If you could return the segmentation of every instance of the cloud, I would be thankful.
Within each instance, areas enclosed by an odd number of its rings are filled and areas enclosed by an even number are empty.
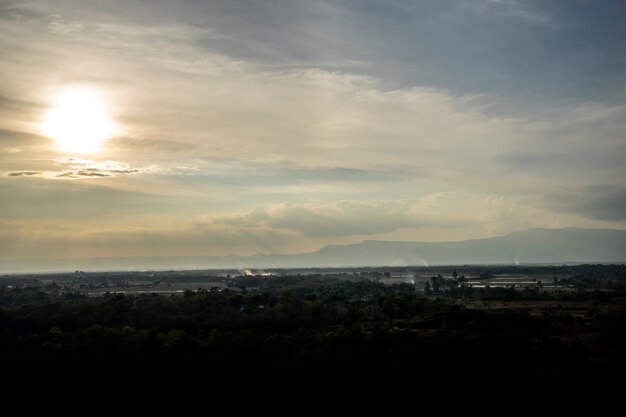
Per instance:
[[[273,228],[294,230],[305,235],[316,236],[369,235],[391,232],[401,228],[414,228],[419,227],[432,220],[428,214],[422,214],[409,202],[366,202],[340,201],[331,205],[285,205],[277,207],[271,210],[271,218],[268,223]]]
[[[521,0],[485,0],[482,4],[482,9],[488,13],[491,13],[502,16],[515,18],[519,19],[525,23],[534,26],[554,28],[558,28],[551,15],[543,11],[540,12],[531,10],[527,1]]]
[[[559,211],[579,214],[591,219],[609,221],[621,221],[626,220],[626,186],[619,184],[598,184],[596,185],[591,185],[575,190],[563,190],[550,195],[547,199],[552,209]]]
[[[73,179],[97,177],[111,177],[114,175],[110,173],[92,170],[71,170],[69,171],[65,171],[59,174],[54,174],[51,176],[49,172],[46,172],[44,176],[46,178],[64,178]]]
[[[121,175],[130,175],[163,171],[162,167],[155,165],[147,167],[135,168],[126,163],[107,160],[99,162],[72,157],[57,158],[53,160],[55,165],[63,167],[63,169],[52,171],[14,171],[7,174],[10,177],[21,177],[25,176],[49,179],[72,179],[113,177]]]
[[[0,216],[2,220],[16,222],[27,221],[32,225],[31,234],[37,230],[36,222],[60,224],[68,224],[68,231],[78,232],[82,229],[109,227],[124,230],[126,225],[135,225],[153,221],[155,217],[161,219],[153,223],[159,227],[180,216],[180,207],[186,208],[194,216],[207,211],[190,197],[183,200],[160,195],[157,187],[122,189],[114,183],[123,179],[117,177],[107,181],[100,178],[76,180],[59,179],[51,180],[29,177],[14,178],[1,176],[0,181],[0,195],[11,197],[3,199],[0,205]]]
[[[78,21],[69,21],[65,19],[59,14],[55,14],[50,16],[50,21],[48,25],[48,29],[51,33],[56,34],[64,34],[62,35],[78,33],[85,29],[85,25]]]
[[[363,236],[393,232],[399,229],[415,229],[435,226],[447,228],[466,226],[477,221],[458,211],[447,209],[445,215],[441,215],[441,207],[446,205],[445,201],[460,199],[452,193],[447,195],[432,195],[420,200],[394,200],[354,201],[348,200],[340,201],[330,204],[301,204],[285,203],[265,208],[258,207],[249,213],[233,215],[210,215],[196,221],[196,225],[201,228],[222,225],[234,227],[250,227],[271,230],[278,230],[305,237],[314,237]]]
[[[40,176],[42,173],[38,171],[18,171],[16,172],[11,172],[7,174],[7,175],[11,177],[30,176]]]
[[[34,107],[38,107],[36,103],[29,102],[22,100],[5,96],[0,94],[0,108],[2,109],[2,113],[7,113],[13,111],[17,113]]]

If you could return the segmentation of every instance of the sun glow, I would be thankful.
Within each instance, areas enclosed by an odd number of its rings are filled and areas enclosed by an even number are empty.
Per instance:
[[[116,134],[117,127],[110,117],[103,101],[97,91],[88,88],[74,87],[63,91],[56,96],[53,106],[46,114],[42,123],[42,133],[55,141],[59,150],[78,153],[92,153],[100,150],[105,140]]]

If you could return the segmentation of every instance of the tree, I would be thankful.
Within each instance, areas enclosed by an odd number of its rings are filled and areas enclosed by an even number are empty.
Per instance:
[[[440,289],[441,281],[440,276],[436,276],[438,277],[432,277],[431,279],[432,283],[432,287],[434,291],[438,291]]]

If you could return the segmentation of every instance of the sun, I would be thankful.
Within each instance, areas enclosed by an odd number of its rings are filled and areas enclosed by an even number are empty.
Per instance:
[[[65,152],[82,153],[92,153],[100,151],[104,142],[117,133],[117,127],[109,115],[105,103],[97,90],[84,87],[72,87],[63,90],[55,97],[53,105],[46,114],[41,125],[42,133],[55,141],[58,149]]]

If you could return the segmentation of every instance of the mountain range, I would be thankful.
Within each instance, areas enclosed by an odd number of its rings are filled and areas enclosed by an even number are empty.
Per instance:
[[[75,259],[30,259],[0,260],[0,273],[13,273],[84,270],[88,271],[162,269],[230,268],[235,269],[262,268],[355,267],[364,266],[414,266],[480,264],[542,264],[626,262],[626,230],[565,228],[555,229],[540,228],[512,233],[506,236],[450,242],[416,242],[369,240],[354,244],[326,246],[315,252],[296,254],[261,254],[249,256],[192,256],[170,257],[118,257]]]

